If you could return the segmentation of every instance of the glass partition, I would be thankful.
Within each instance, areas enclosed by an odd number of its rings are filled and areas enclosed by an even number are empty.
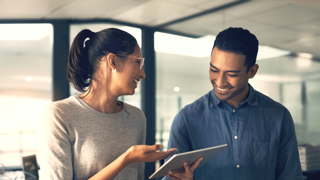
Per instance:
[[[38,127],[40,114],[44,106],[51,102],[52,94],[51,89],[51,68],[53,29],[51,24],[0,24],[0,90],[0,162],[5,166],[20,166],[22,161],[21,157],[38,153]]]
[[[156,32],[155,37],[156,63],[157,80],[156,109],[157,120],[156,129],[156,141],[163,144],[166,150],[169,136],[170,127],[173,119],[180,109],[199,98],[211,90],[212,86],[209,79],[209,69],[210,55],[215,36],[210,35],[199,38],[189,38]],[[257,75],[252,79],[248,81],[255,89],[263,93],[287,107],[293,118],[295,125],[297,137],[299,145],[309,143],[320,144],[320,123],[319,119],[320,115],[320,88],[320,69],[320,62],[315,60],[307,56],[291,56],[290,52],[283,50],[265,46],[260,46],[257,61],[259,68]]]

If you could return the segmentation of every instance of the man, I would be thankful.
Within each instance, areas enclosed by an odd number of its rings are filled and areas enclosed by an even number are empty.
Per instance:
[[[168,145],[168,149],[173,148],[177,148],[180,153],[224,144],[229,145],[216,156],[203,166],[194,170],[193,180],[303,180],[293,120],[288,110],[282,105],[268,97],[257,91],[247,81],[254,77],[259,67],[256,63],[256,59],[258,50],[258,41],[256,37],[247,30],[240,28],[228,28],[218,34],[214,43],[209,70],[210,80],[214,89],[191,104],[184,107],[175,117],[172,124]],[[167,175],[173,179],[178,179],[184,174],[175,172]],[[164,180],[170,179],[166,176]]]

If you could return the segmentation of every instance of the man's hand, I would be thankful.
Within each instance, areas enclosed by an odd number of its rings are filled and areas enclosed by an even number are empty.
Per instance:
[[[199,159],[190,166],[189,167],[185,161],[184,164],[183,163],[185,170],[185,171],[181,173],[170,171],[168,172],[167,176],[173,180],[193,180],[193,173],[194,171],[200,163],[203,158],[201,156]]]
[[[161,144],[156,144],[151,146],[147,145],[136,145],[129,148],[126,153],[126,157],[129,163],[140,162],[154,162],[154,161],[163,159],[167,157],[175,151],[177,150],[176,148],[172,148],[167,151],[155,152],[163,148]]]

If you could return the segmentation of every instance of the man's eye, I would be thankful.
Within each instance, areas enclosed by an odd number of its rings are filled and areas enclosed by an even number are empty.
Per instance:
[[[229,74],[230,77],[236,77],[238,75],[233,75]]]
[[[219,72],[213,69],[210,70],[213,72]]]

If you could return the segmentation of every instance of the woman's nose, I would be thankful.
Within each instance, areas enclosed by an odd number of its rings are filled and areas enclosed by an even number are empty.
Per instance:
[[[139,76],[140,74],[141,79],[144,79],[146,76],[144,69],[142,68],[140,71]]]

